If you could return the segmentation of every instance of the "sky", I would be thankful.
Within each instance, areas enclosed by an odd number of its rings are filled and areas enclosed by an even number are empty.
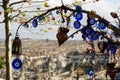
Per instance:
[[[96,11],[96,13],[105,18],[109,21],[114,24],[115,21],[114,20],[110,15],[110,12],[117,12],[119,10],[120,6],[119,3],[120,5],[120,0],[102,0],[96,3],[90,3],[82,5],[82,9],[90,11],[91,10],[92,10]],[[32,28],[28,29],[32,31],[32,32],[34,32],[32,33],[26,29],[23,27],[20,28],[19,32],[20,38],[24,38],[39,39],[48,39],[57,40],[56,37],[58,27],[60,27],[60,25],[50,25],[44,24],[46,25],[40,25],[36,28]],[[15,36],[15,34],[16,30],[19,25],[18,23],[14,22],[11,24],[12,36],[13,39]],[[61,5],[60,0],[50,0],[48,1],[50,6],[53,7]],[[4,24],[0,24],[0,39],[5,39],[5,33]],[[72,38],[70,39],[72,40],[77,40],[75,39],[79,40],[81,39],[81,35],[80,33],[74,36],[76,37]],[[63,0],[64,4],[70,4],[76,1],[74,0]],[[54,30],[50,30],[46,33],[42,32],[40,32],[41,29],[48,29],[50,27],[54,28],[52,29]],[[67,34],[69,35],[75,31],[77,30],[74,29],[72,30]],[[81,23],[85,23],[86,21],[84,18],[81,22]],[[39,34],[33,34],[33,33],[37,33],[39,32]],[[0,15],[1,19],[3,19],[2,15],[1,17]],[[87,0],[85,1],[89,1],[91,0]],[[0,10],[2,11],[1,7]],[[28,4],[25,5],[28,6]],[[46,8],[41,8],[44,9]],[[36,5],[35,3],[34,5]],[[43,5],[42,3],[41,5]],[[29,17],[31,17],[30,15]],[[72,23],[71,24],[72,26]]]

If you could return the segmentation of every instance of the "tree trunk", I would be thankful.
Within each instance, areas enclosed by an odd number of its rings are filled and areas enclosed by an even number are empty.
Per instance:
[[[6,38],[5,44],[6,46],[6,80],[12,80],[12,76],[11,63],[11,57],[12,59],[11,54],[11,46],[12,48],[11,43],[11,34],[10,25],[10,21],[8,21],[6,20],[5,24]]]
[[[6,39],[5,39],[6,53],[5,55],[6,59],[6,80],[12,80],[12,76],[11,63],[11,57],[12,59],[11,54],[12,51],[11,50],[12,45],[11,47],[11,28],[10,24],[9,11],[8,12],[9,8],[9,0],[3,0],[3,5],[4,3],[3,7],[4,11],[4,15],[5,29]]]

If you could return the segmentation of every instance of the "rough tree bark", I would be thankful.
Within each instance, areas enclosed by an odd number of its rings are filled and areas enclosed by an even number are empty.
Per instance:
[[[12,48],[11,43],[11,28],[10,24],[9,11],[8,12],[9,8],[9,0],[3,0],[3,5],[4,3],[3,7],[4,11],[4,17],[5,29],[5,33],[6,37],[5,41],[6,51],[6,56],[5,54],[6,60],[6,80],[12,80],[12,76],[11,63],[11,46]]]

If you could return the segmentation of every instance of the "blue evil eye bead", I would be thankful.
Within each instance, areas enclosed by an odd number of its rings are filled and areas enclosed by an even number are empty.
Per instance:
[[[52,11],[51,13],[50,11],[49,15],[53,15]]]
[[[56,12],[56,14],[59,14],[60,13],[58,9]]]
[[[86,39],[86,35],[84,34],[82,34],[82,38],[84,42]]]
[[[79,21],[75,21],[74,24],[74,28],[79,29],[81,27],[81,23]]]
[[[88,35],[94,33],[94,30],[91,28],[87,28],[85,31],[86,35]]]
[[[95,56],[95,52],[91,52],[90,54],[91,58],[94,58]]]
[[[93,70],[89,68],[87,71],[87,73],[89,76],[93,76],[94,74]]]
[[[88,28],[85,27],[83,28],[82,28],[81,32],[86,35],[86,29]]]
[[[87,35],[87,38],[92,41],[93,39],[91,34]]]
[[[71,38],[74,38],[74,35],[71,35]]]
[[[23,26],[27,28],[29,28],[28,22],[27,24],[26,22]]]
[[[99,34],[98,33],[94,33],[92,37],[93,39],[94,40],[100,39],[99,38]]]
[[[32,22],[33,27],[37,27],[38,23],[37,19],[34,19]]]
[[[78,20],[82,20],[83,16],[82,13],[77,13],[75,16],[76,19]]]
[[[23,65],[21,60],[17,58],[13,60],[12,65],[13,69],[18,70],[22,68],[22,64]]]
[[[98,25],[98,29],[99,29],[103,30],[107,27],[105,23],[101,22],[99,22]]]
[[[40,21],[44,20],[44,17],[40,17],[39,20]]]
[[[77,4],[76,9],[77,14],[78,13],[82,13],[82,9],[80,5],[79,7]]]
[[[91,24],[89,25],[93,25],[97,22],[96,21],[95,19],[90,19],[89,23]]]
[[[111,46],[111,53],[114,54],[116,53],[117,47],[115,46]]]
[[[120,73],[117,73],[115,76],[115,80],[120,80]]]
[[[67,9],[64,9],[64,13],[67,13]]]
[[[91,33],[93,34],[89,34],[88,33],[87,38],[92,41],[95,40],[99,39],[99,34],[95,33]]]

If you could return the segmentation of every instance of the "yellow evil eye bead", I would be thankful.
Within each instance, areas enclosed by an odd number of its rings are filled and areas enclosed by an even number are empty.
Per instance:
[[[45,2],[44,5],[45,7],[49,7],[49,6],[48,2]]]

